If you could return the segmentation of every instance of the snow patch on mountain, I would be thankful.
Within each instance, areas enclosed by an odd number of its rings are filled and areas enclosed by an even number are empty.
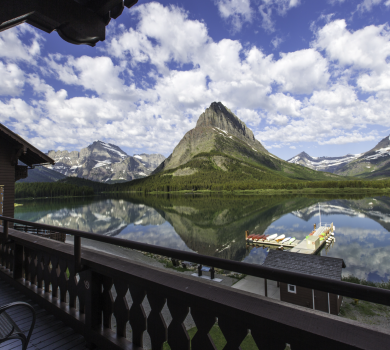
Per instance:
[[[97,161],[98,163],[93,167],[94,168],[92,169],[97,168],[111,164],[111,161],[109,160],[106,160],[102,161]]]
[[[376,154],[369,156],[365,157],[365,159],[370,160],[379,159],[377,158],[388,156],[390,153],[390,147],[386,147],[375,151],[376,153]]]
[[[118,146],[116,146],[102,142],[103,141],[98,141],[103,147],[112,152],[114,152],[118,154],[119,156],[123,158],[128,157],[128,155],[122,151],[121,152],[120,150],[113,148]]]

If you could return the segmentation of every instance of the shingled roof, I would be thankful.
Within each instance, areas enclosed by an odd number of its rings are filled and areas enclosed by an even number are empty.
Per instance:
[[[342,268],[346,267],[343,259],[320,256],[314,255],[280,251],[275,250],[271,250],[268,254],[262,266],[283,270],[286,271],[297,272],[315,276],[339,280],[341,280]]]

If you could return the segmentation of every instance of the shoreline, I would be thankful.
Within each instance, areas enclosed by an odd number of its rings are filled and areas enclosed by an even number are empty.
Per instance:
[[[171,191],[155,191],[147,192],[145,196],[152,195],[162,195],[171,194],[192,195],[196,194],[200,195],[205,194],[211,194],[248,195],[272,195],[295,194],[338,194],[342,195],[349,194],[386,195],[390,195],[390,188],[381,189],[367,188],[350,188],[316,188],[294,189],[264,189],[242,190],[231,190],[233,191],[223,190],[216,191],[210,190],[199,190],[193,191],[189,190]],[[48,199],[82,198],[92,198],[100,195],[121,194],[142,194],[145,192],[137,191],[115,191],[109,192],[103,191],[105,192],[100,192],[93,195],[83,196],[73,196],[37,197],[15,198],[15,200],[25,200]]]

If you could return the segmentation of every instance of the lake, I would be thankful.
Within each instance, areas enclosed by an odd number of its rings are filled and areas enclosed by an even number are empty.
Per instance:
[[[233,260],[259,264],[263,262],[267,254],[267,249],[248,247],[245,241],[245,230],[259,234],[267,234],[278,233],[302,239],[311,232],[314,223],[319,224],[318,202],[320,203],[322,223],[334,223],[336,242],[327,250],[322,250],[321,254],[344,259],[347,266],[343,271],[344,275],[352,274],[357,277],[376,282],[390,279],[390,198],[386,196],[377,197],[351,196],[344,198],[326,195],[298,196],[294,195],[272,196],[190,194],[186,195],[133,196],[123,195],[104,197],[53,199],[44,199],[24,201],[16,200],[24,205],[15,209],[15,218],[19,219],[75,229],[177,249]]]

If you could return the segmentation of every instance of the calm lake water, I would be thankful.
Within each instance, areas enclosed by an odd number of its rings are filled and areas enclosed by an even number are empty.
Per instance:
[[[334,223],[336,242],[329,250],[323,250],[320,254],[344,259],[347,267],[342,274],[350,274],[373,281],[389,280],[390,273],[390,197],[357,197],[340,198],[328,196],[236,196],[214,195],[164,195],[166,196],[128,197],[130,196],[59,199],[53,199],[26,201],[17,200],[24,206],[15,208],[15,218],[87,231],[121,238],[239,261],[254,263],[262,263],[267,255],[266,249],[247,247],[245,240],[245,230],[255,233],[278,233],[302,239],[312,230],[314,223],[319,223],[318,204],[320,202],[322,222]]]

